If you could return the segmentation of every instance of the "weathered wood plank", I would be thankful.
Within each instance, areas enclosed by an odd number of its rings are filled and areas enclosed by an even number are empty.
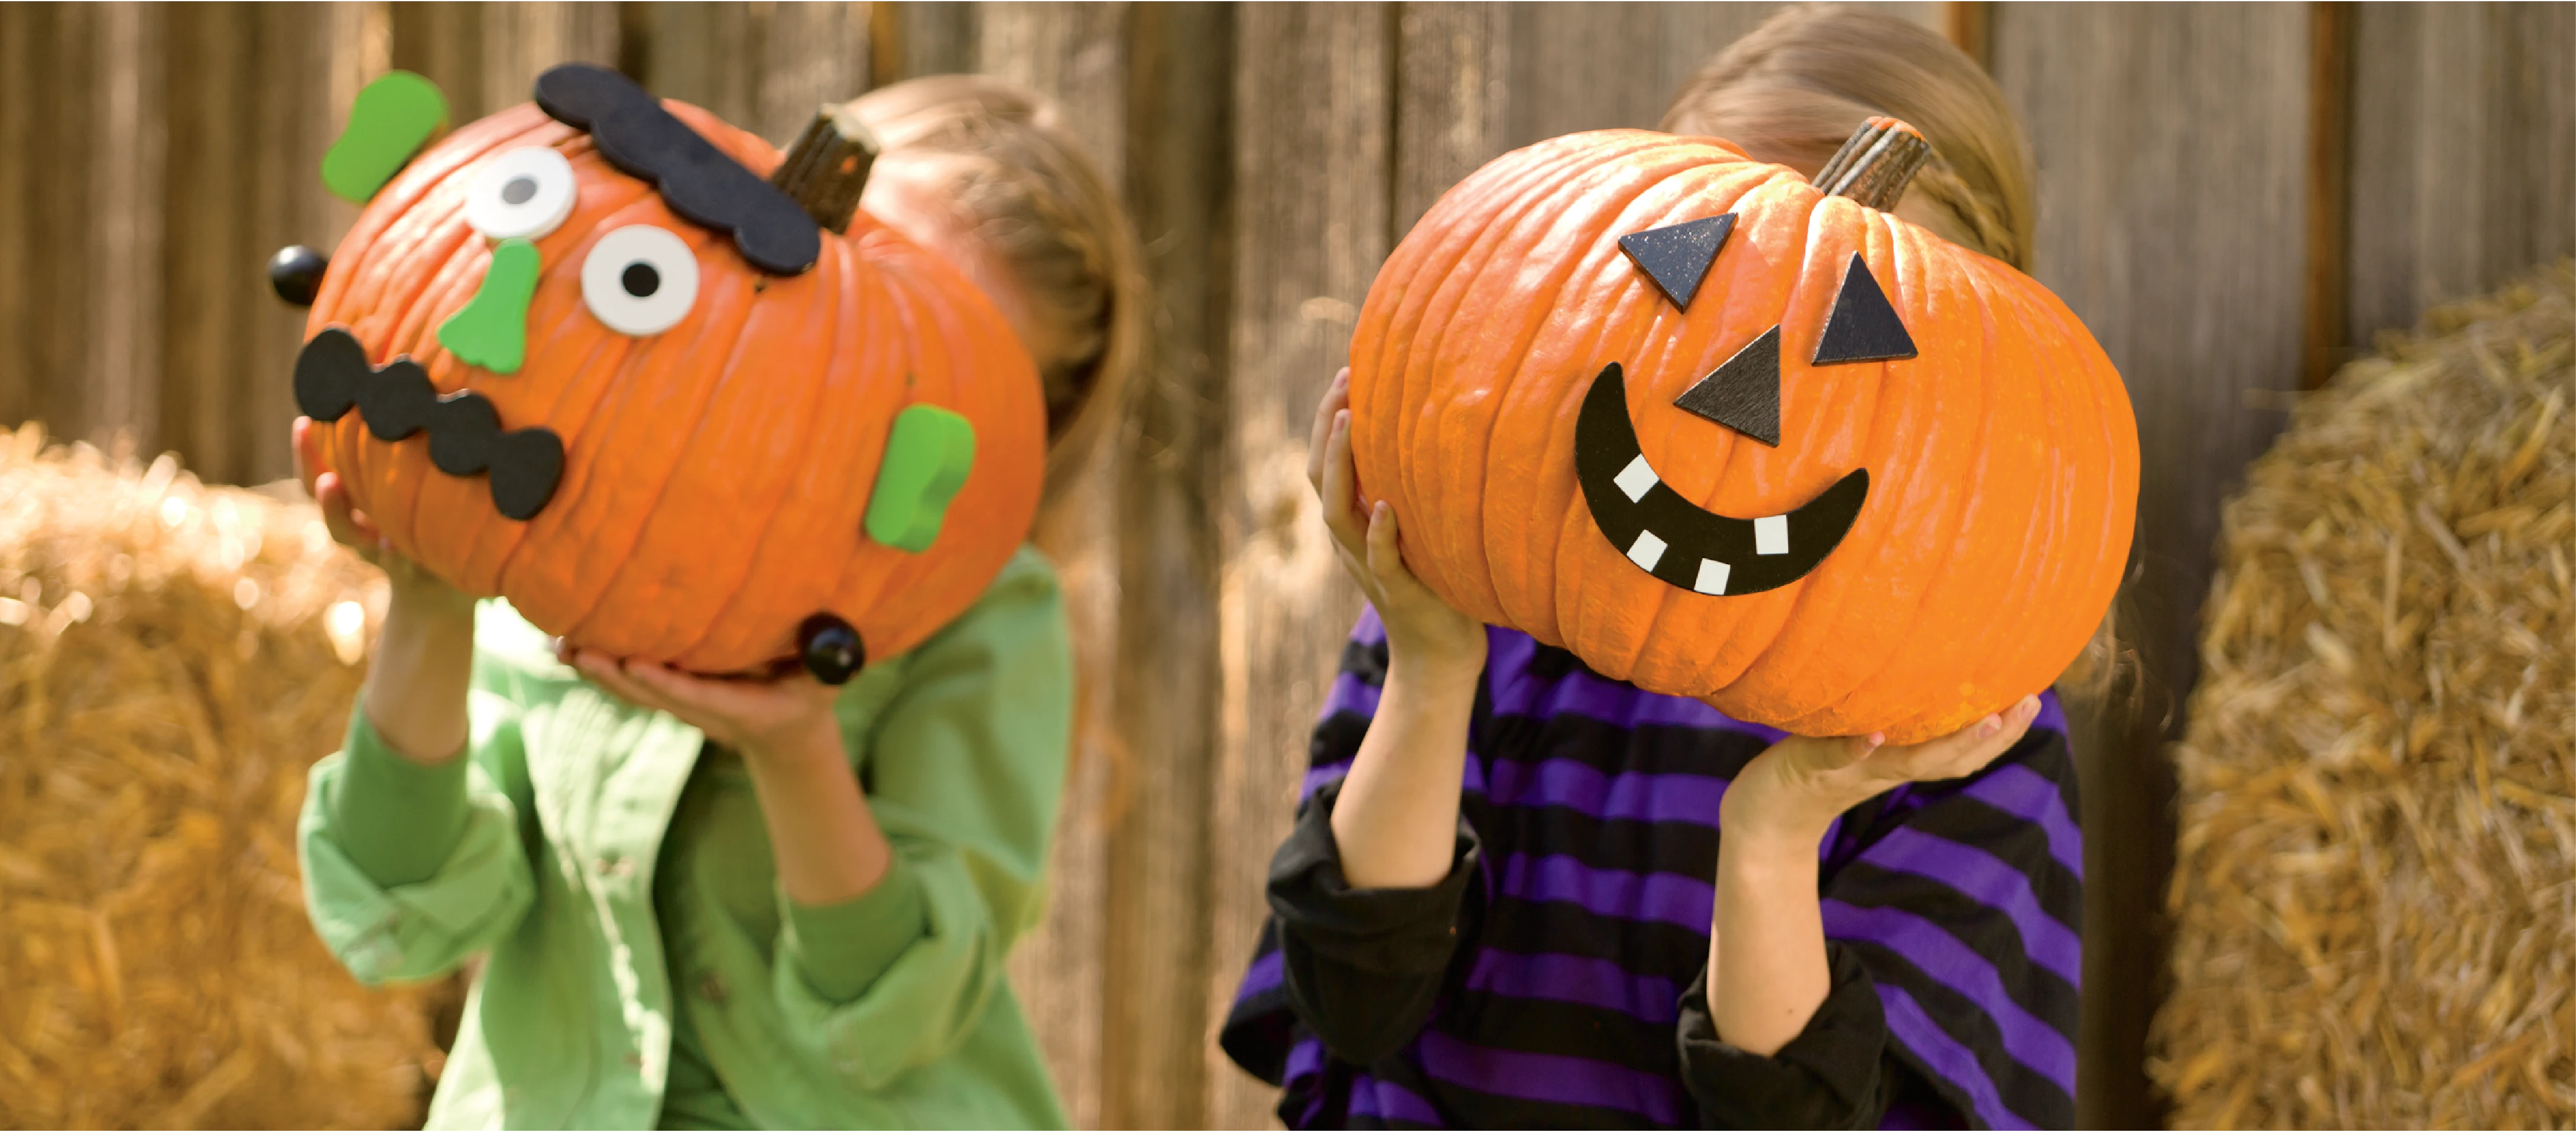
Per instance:
[[[36,385],[30,413],[59,438],[87,438],[93,431],[85,387],[90,359],[88,335],[95,321],[88,302],[96,273],[93,229],[101,222],[91,206],[92,153],[98,121],[95,84],[85,81],[96,60],[99,7],[84,5],[45,6],[32,29],[36,55],[26,94],[38,109],[27,153],[44,156],[28,164],[25,265],[31,284],[25,296],[24,359]]]
[[[100,6],[92,76],[99,142],[86,147],[91,159],[91,284],[88,300],[94,322],[87,341],[88,431],[95,441],[120,440],[147,454],[158,450],[160,440],[159,355],[151,346],[160,332],[162,307],[163,169],[167,135],[163,84],[162,5],[123,0]]]
[[[178,451],[189,468],[208,480],[238,480],[244,463],[240,441],[255,410],[243,395],[264,384],[288,385],[285,368],[263,373],[249,368],[248,344],[255,326],[287,317],[267,290],[259,269],[263,254],[252,241],[247,220],[258,208],[251,183],[259,168],[281,166],[286,155],[263,150],[255,144],[262,125],[251,103],[252,70],[285,70],[259,56],[253,4],[217,3],[174,6],[170,11],[168,167],[175,171],[163,200],[173,245],[166,278],[168,311],[155,359],[162,367],[163,397],[169,414],[162,445]]]
[[[863,3],[772,4],[743,2],[626,4],[620,26],[620,65],[655,94],[696,104],[783,147],[811,120],[818,106],[858,96],[868,88],[870,39],[868,6]]]
[[[255,71],[249,103],[258,126],[257,145],[266,158],[254,164],[249,192],[256,205],[245,262],[231,265],[230,294],[249,327],[246,356],[235,379],[247,386],[238,399],[248,417],[236,430],[239,464],[229,477],[244,483],[267,482],[293,474],[289,427],[298,412],[288,376],[303,339],[304,312],[277,301],[264,276],[264,261],[279,247],[297,243],[332,248],[354,222],[360,209],[329,194],[317,174],[323,154],[337,137],[359,88],[388,68],[389,5],[343,1],[313,6],[255,5],[261,57],[278,63]]]
[[[1784,6],[1774,3],[1699,5],[1619,2],[1587,4],[1408,3],[1400,5],[1397,77],[1395,206],[1399,237],[1447,188],[1497,155],[1546,138],[1591,128],[1653,128],[1685,80],[1724,48]],[[1933,27],[1944,16],[1943,5],[1931,3],[1859,4]]]
[[[1234,94],[1231,322],[1225,383],[1228,426],[1223,448],[1221,650],[1224,695],[1217,775],[1212,997],[1230,998],[1256,940],[1267,860],[1289,825],[1309,731],[1358,605],[1353,587],[1340,573],[1303,471],[1313,409],[1346,353],[1358,305],[1392,242],[1390,67],[1396,34],[1394,13],[1382,4],[1248,6],[1237,12]],[[1245,1077],[1230,1072],[1208,1119],[1222,1127],[1266,1123],[1267,1090],[1235,1088]]]
[[[2040,194],[2036,274],[2082,316],[2125,377],[2138,418],[2143,467],[2134,589],[2141,615],[2133,627],[2148,671],[2173,699],[2152,703],[2143,727],[2078,743],[2087,852],[2085,1013],[2078,1118],[2087,1125],[2148,1126],[2159,1116],[2142,1075],[2144,1041],[2162,954],[2161,890],[2171,862],[2173,784],[2159,742],[2193,679],[2195,614],[2206,591],[2220,501],[2284,422],[2280,413],[2249,405],[2246,391],[2295,388],[2300,360],[2306,200],[2308,29],[2303,7],[2217,4],[2181,7],[2008,5],[1994,11],[1992,72],[2031,133]]]
[[[38,224],[36,183],[45,163],[33,160],[0,161],[0,428],[9,428],[38,415],[38,400],[46,383],[39,370],[35,337],[37,296],[44,292],[34,274],[33,245]],[[37,6],[0,4],[0,152],[29,155],[47,152],[39,147],[49,132],[42,113],[49,102],[40,93],[51,68],[43,65],[42,39],[54,12]]]
[[[619,6],[542,0],[524,4],[436,0],[393,5],[393,58],[397,67],[422,73],[440,85],[448,100],[453,121],[461,124],[529,99],[533,81],[544,69],[560,62],[583,61],[615,66],[618,61]]]
[[[2410,327],[2430,305],[2484,291],[2516,272],[2576,250],[2576,74],[2576,3],[2403,4],[2360,5],[2354,50],[2348,345],[2365,347],[2379,330]]]
[[[1149,847],[1146,860],[1116,863],[1119,837],[1138,827],[1174,838],[1170,784],[1150,764],[1159,754],[1156,737],[1122,727],[1119,696],[1131,681],[1121,650],[1134,637],[1121,605],[1117,488],[1124,463],[1113,438],[1045,515],[1038,539],[1059,567],[1083,680],[1074,757],[1050,864],[1054,897],[1043,925],[1012,958],[1013,976],[1071,1117],[1078,1126],[1150,1126],[1175,1105],[1194,1113],[1197,1092],[1185,1069],[1194,1063],[1184,1051],[1178,1076],[1163,1076],[1150,1096],[1136,1097],[1129,1065],[1173,1065],[1168,1035],[1175,1014],[1196,1022],[1191,1003],[1171,1000],[1173,953],[1190,939],[1188,910],[1173,908]],[[980,6],[966,25],[973,62],[963,67],[1017,81],[1052,99],[1113,192],[1123,179],[1127,106],[1125,5],[1006,3]],[[1137,987],[1126,978],[1138,966],[1160,966],[1160,978]],[[1142,935],[1132,928],[1139,896],[1156,923]],[[1114,886],[1121,873],[1149,879],[1122,892]],[[1191,795],[1184,804],[1203,810],[1203,796]]]
[[[1230,994],[1206,974],[1238,960],[1215,945],[1216,920],[1232,910],[1216,896],[1213,754],[1220,736],[1220,443],[1226,421],[1221,379],[1230,310],[1231,83],[1238,12],[1231,4],[1135,5],[1128,14],[1125,185],[1157,307],[1151,359],[1134,398],[1132,439],[1119,444],[1117,555],[1122,594],[1118,722],[1132,756],[1133,818],[1120,824],[1110,848],[1112,964],[1103,994],[1112,1002],[1151,990],[1168,1005],[1153,1028],[1113,1023],[1106,1046],[1114,1057],[1172,1066],[1173,1103],[1154,1104],[1152,1074],[1125,1074],[1104,1117],[1105,1126],[1235,1127],[1227,1102],[1243,1090],[1212,1041]]]
[[[931,74],[968,72],[976,69],[980,55],[979,5],[958,0],[886,0],[886,16],[874,21],[879,28],[892,27],[889,49],[874,54],[876,58],[891,60],[895,65],[889,72],[871,76],[875,85]]]

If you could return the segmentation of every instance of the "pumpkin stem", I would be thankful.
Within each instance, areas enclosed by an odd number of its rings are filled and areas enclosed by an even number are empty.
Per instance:
[[[879,142],[866,127],[840,107],[824,106],[792,145],[771,178],[771,183],[794,199],[821,226],[837,234],[845,233],[863,192],[872,165],[880,150]]]
[[[1869,118],[1810,182],[1830,196],[1848,197],[1868,207],[1884,211],[1893,209],[1910,181],[1932,154],[1930,144],[1911,126],[1894,118],[1881,116]]]

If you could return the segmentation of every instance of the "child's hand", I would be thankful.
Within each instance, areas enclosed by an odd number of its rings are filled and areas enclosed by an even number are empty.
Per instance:
[[[2019,741],[2039,712],[2039,700],[2033,695],[1958,732],[1911,746],[1883,746],[1883,736],[1816,739],[1792,736],[1776,744],[1752,761],[1727,790],[1721,803],[1721,826],[1730,834],[1777,839],[1809,855],[1837,816],[1881,793],[1907,782],[1951,780],[1976,773]]]
[[[636,706],[667,712],[703,732],[708,738],[754,762],[805,758],[843,760],[840,730],[832,709],[839,689],[822,684],[799,667],[772,678],[700,677],[663,664],[611,657],[597,651],[559,646],[559,657],[603,689]]]
[[[1310,446],[1308,474],[1321,502],[1324,518],[1343,568],[1355,580],[1386,626],[1391,667],[1406,666],[1446,680],[1472,680],[1482,671],[1488,642],[1483,625],[1451,608],[1410,573],[1399,553],[1397,519],[1389,504],[1380,500],[1365,518],[1360,513],[1349,431],[1349,368],[1339,371],[1317,410]]]
[[[395,550],[364,513],[355,510],[349,492],[337,474],[323,468],[319,453],[319,434],[310,418],[298,417],[291,428],[297,476],[317,502],[332,537],[387,573],[391,605],[412,614],[438,619],[471,621],[475,599],[435,576]]]

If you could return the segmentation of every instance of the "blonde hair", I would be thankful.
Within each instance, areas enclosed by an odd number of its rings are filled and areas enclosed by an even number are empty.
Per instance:
[[[1122,414],[1126,392],[1143,356],[1148,313],[1139,246],[1118,197],[1087,158],[1050,100],[1020,85],[981,75],[937,75],[892,83],[846,104],[876,135],[888,159],[936,159],[945,187],[974,219],[978,234],[1023,284],[1035,315],[1047,321],[1065,345],[1059,357],[1037,359],[1045,389],[1049,434],[1045,495],[1053,503]]]
[[[1903,204],[1920,204],[1927,227],[1955,243],[2028,271],[2035,223],[2033,163],[2024,133],[2000,91],[1980,66],[1938,34],[1894,17],[1830,5],[1800,5],[1783,10],[1714,57],[1683,85],[1658,126],[1666,132],[1723,138],[1759,160],[1786,164],[1812,176],[1866,118],[1888,115],[1914,125],[1933,146],[1933,156],[1911,182]],[[2142,685],[2134,654],[2117,639],[2120,610],[2130,604],[2125,583],[2091,639],[2057,683],[2060,690],[2107,704],[2124,683],[2134,710]]]
[[[1758,159],[1814,173],[1868,116],[1889,115],[1911,124],[1932,144],[1934,155],[1909,186],[1906,200],[1927,207],[1927,226],[1954,242],[2027,271],[2034,225],[2032,158],[2023,132],[2000,91],[1979,66],[1935,32],[1893,17],[1828,5],[1786,8],[1716,56],[1683,85],[1658,126],[1667,132],[1724,138]]]

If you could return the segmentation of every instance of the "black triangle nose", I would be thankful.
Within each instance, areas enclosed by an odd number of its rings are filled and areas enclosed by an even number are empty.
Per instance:
[[[1780,444],[1780,330],[1776,325],[1744,347],[1720,367],[1685,391],[1675,402],[1676,406],[1774,448]]]

